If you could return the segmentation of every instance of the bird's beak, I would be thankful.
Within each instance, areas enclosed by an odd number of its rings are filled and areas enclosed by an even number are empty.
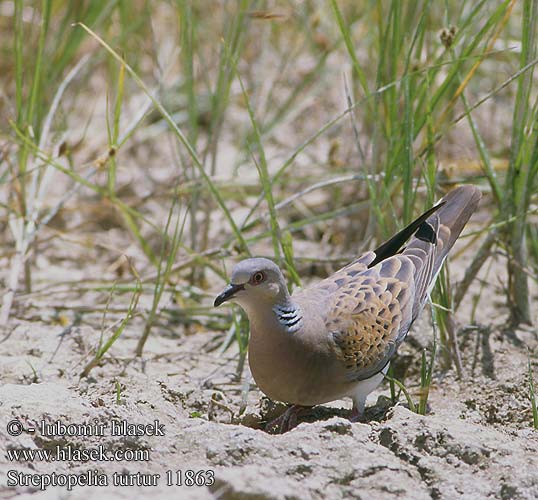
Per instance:
[[[214,308],[219,306],[226,301],[230,300],[237,292],[244,289],[244,284],[228,284],[221,294],[217,296],[214,302]]]

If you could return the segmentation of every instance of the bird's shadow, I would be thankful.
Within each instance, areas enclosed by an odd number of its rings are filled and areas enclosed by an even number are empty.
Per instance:
[[[345,419],[349,419],[351,415],[351,409],[329,407],[325,406],[315,406],[310,409],[302,411],[300,417],[298,418],[297,425],[303,423],[311,423],[329,420],[334,417],[340,417]],[[390,410],[395,406],[391,399],[384,396],[379,396],[375,405],[366,408],[364,419],[359,421],[363,423],[374,422],[381,422],[390,418]],[[268,423],[282,415],[287,409],[286,405],[275,403],[272,407],[270,400],[265,400],[270,404],[265,406],[268,412],[262,412],[262,421],[260,425],[251,426],[260,430],[265,430]],[[245,421],[243,424],[249,426]]]
[[[351,415],[351,410],[343,408],[336,408],[321,406],[315,406],[298,422],[312,422],[329,420],[334,417],[340,417],[349,419]],[[383,396],[379,396],[377,402],[373,405],[366,408],[364,418],[359,422],[367,423],[372,421],[381,422],[385,420],[389,417],[389,412],[394,405],[390,398]]]

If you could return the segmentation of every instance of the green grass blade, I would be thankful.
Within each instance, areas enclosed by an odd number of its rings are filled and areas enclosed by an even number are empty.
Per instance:
[[[155,98],[146,85],[129,64],[98,35],[88,27],[82,23],[76,23],[100,43],[120,64],[124,65],[126,70],[143,92],[152,102],[154,106],[159,112],[172,130],[186,149],[198,171],[205,182],[207,187],[225,216],[240,246],[241,250],[250,255],[247,243],[242,235],[224,201],[219,191],[205,170],[196,152],[191,144],[170,115],[157,98]]]

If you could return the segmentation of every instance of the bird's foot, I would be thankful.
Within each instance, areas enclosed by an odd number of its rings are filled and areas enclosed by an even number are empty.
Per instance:
[[[367,419],[366,419],[364,410],[360,411],[356,406],[353,406],[351,414],[349,418],[349,421],[353,423],[358,422],[366,422]]]
[[[299,417],[311,408],[308,406],[292,405],[281,415],[275,419],[266,424],[265,429],[268,433],[275,434],[281,434],[286,432],[297,426]]]

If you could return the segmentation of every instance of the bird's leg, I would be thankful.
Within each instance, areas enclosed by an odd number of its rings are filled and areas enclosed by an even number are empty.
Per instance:
[[[353,406],[351,414],[349,418],[350,422],[362,422],[366,421],[365,414],[365,408],[366,398],[354,398],[353,401]]]
[[[298,425],[298,417],[312,407],[309,406],[291,405],[283,414],[270,422],[265,426],[265,430],[270,433],[279,434],[285,433]]]

